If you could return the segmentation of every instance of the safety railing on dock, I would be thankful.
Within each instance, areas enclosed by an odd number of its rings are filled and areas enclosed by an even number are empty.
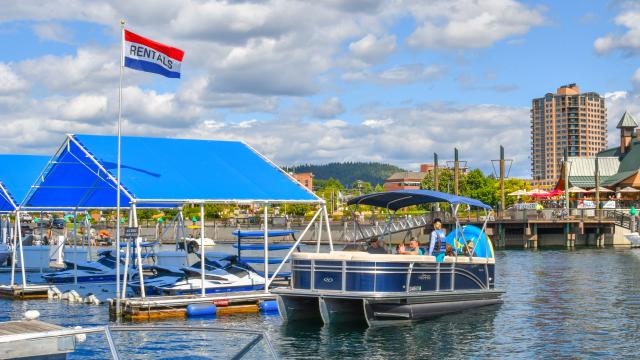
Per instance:
[[[260,358],[269,359],[279,359],[278,355],[266,332],[256,330],[238,329],[233,329],[218,327],[160,326],[95,326],[86,328],[74,328],[52,331],[11,335],[0,336],[0,344],[24,341],[31,341],[41,339],[58,339],[73,336],[81,342],[85,340],[87,334],[104,334],[106,338],[110,354],[112,359],[117,360],[121,359],[120,355],[113,337],[113,333],[120,332],[148,332],[181,333],[188,332],[211,333],[223,333],[246,336],[250,340],[243,346],[239,345],[234,347],[235,351],[228,357],[231,359],[242,359],[247,355],[261,343],[265,343],[266,353]],[[136,348],[131,344],[126,344],[127,348],[127,352],[135,352]],[[212,345],[207,342],[206,346]]]

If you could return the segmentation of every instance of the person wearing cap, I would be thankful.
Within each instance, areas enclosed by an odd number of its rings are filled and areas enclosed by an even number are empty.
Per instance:
[[[443,255],[446,251],[445,231],[442,227],[442,221],[438,218],[433,219],[433,225],[434,229],[431,234],[430,244],[429,251],[428,255],[435,256],[442,253]]]
[[[367,247],[367,252],[371,254],[387,254],[387,252],[381,244],[378,237],[374,237],[370,239],[368,249]]]

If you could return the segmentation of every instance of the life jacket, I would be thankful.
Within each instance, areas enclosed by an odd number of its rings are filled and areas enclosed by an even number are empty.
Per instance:
[[[433,253],[445,253],[446,251],[446,243],[445,239],[444,232],[441,228],[440,230],[434,230],[436,233],[436,241],[434,247]]]

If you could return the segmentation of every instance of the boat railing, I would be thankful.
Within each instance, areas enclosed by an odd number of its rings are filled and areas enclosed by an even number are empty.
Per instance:
[[[121,359],[120,355],[116,347],[112,333],[117,332],[190,332],[213,333],[223,333],[252,336],[250,341],[229,357],[231,359],[242,359],[258,345],[262,342],[265,344],[267,354],[262,358],[280,359],[266,332],[257,330],[239,329],[233,329],[220,327],[168,326],[94,326],[83,328],[79,327],[60,330],[0,336],[0,344],[21,341],[52,338],[59,339],[73,336],[77,339],[86,338],[86,334],[104,334],[106,338],[112,360],[117,360]]]
[[[391,221],[385,226],[375,224],[372,226],[365,226],[358,224],[357,230],[352,230],[350,231],[346,229],[343,237],[345,241],[352,242],[366,240],[374,237],[412,230],[425,227],[429,224],[433,215],[430,214],[421,215],[403,218],[397,218]]]

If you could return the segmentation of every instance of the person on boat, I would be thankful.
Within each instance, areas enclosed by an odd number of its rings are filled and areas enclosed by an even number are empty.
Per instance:
[[[412,236],[410,239],[408,248],[404,244],[404,243],[399,244],[398,251],[397,253],[403,255],[423,255],[422,251],[423,250],[419,248],[419,246],[418,242],[416,238]]]
[[[445,253],[446,251],[445,231],[442,227],[442,221],[438,218],[433,219],[433,226],[434,230],[432,231],[431,236],[430,242],[429,251],[428,255],[432,256],[436,256],[441,253]]]
[[[369,241],[369,245],[367,249],[367,252],[371,254],[387,254],[387,251],[385,250],[378,237],[374,237]]]

